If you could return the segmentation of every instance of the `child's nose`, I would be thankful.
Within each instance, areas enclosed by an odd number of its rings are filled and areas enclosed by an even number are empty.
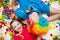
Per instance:
[[[21,28],[20,24],[19,26],[18,24],[18,29]]]

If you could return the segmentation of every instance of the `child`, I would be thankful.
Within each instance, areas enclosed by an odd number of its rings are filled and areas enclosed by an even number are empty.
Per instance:
[[[16,19],[14,20],[10,23],[10,25],[14,31],[14,35],[13,36],[14,40],[36,40],[37,38],[37,36],[31,34],[27,29],[27,27],[24,27],[24,25],[21,20]]]
[[[38,20],[39,17],[38,15],[40,15],[40,13],[46,13],[49,14],[50,13],[52,16],[51,17],[48,17],[48,19],[47,20],[50,22],[51,21],[55,20],[60,18],[60,10],[51,7],[51,8],[49,4],[44,4],[41,0],[36,0],[34,1],[34,0],[12,0],[12,3],[11,5],[13,10],[15,11],[15,13],[17,15],[17,17],[20,17],[25,19],[28,19],[29,18],[30,20],[33,20],[35,22],[36,20],[35,20],[36,15],[38,16],[36,19]],[[18,3],[20,4],[20,8],[16,8],[15,3],[16,1],[18,1]],[[34,14],[34,15],[31,15]],[[32,17],[35,16],[35,17]],[[35,14],[37,14],[35,15]],[[29,11],[28,11],[29,10]]]

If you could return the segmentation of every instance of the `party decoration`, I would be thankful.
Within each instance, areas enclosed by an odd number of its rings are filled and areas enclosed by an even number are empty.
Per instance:
[[[0,11],[4,11],[3,7],[0,7]]]
[[[60,35],[58,35],[58,40],[60,40]]]
[[[3,15],[1,16],[0,17],[0,22],[4,22],[4,19],[8,17],[4,15]]]
[[[60,5],[60,0],[58,0],[58,4]]]
[[[51,40],[60,40],[60,35],[54,35],[53,39]]]
[[[43,17],[40,17],[38,21],[35,23],[31,23],[33,24],[29,26],[31,27],[27,27],[31,29],[29,31],[33,33],[31,34],[34,34],[38,36],[39,35],[45,35],[48,31],[48,26],[49,22]]]
[[[57,0],[49,0],[50,4],[54,4]]]
[[[58,24],[60,27],[60,21],[59,19],[58,22],[55,23]]]
[[[6,39],[9,38],[8,40],[13,40],[12,34],[13,36],[13,30],[10,28],[6,28],[6,32],[5,35],[7,35],[3,38],[6,38],[3,40],[7,40]]]
[[[10,15],[10,19],[11,17],[12,19],[17,17],[16,16],[13,11]]]
[[[4,22],[0,22],[0,28],[4,27],[5,25],[6,27],[6,23]]]
[[[10,8],[7,6],[5,6],[4,9],[3,13],[5,13],[2,15],[6,15],[8,19],[16,17],[15,16],[15,15],[12,9],[8,9]]]
[[[0,8],[2,6],[3,2],[3,0],[0,0]]]
[[[8,11],[10,11],[8,7],[4,7],[4,11],[8,13],[10,12]]]
[[[1,7],[5,5],[11,6],[10,5],[10,0],[0,0],[0,7]]]
[[[60,21],[57,22],[57,23],[59,26],[59,32],[60,30]]]
[[[3,4],[9,6],[10,6],[10,0],[2,0],[4,1]]]
[[[6,37],[3,39],[6,40],[13,40],[13,39],[8,32],[7,34],[6,32]],[[8,38],[9,39],[7,39],[7,38]]]
[[[54,30],[56,27],[56,22],[50,22],[49,24],[49,28],[50,30]]]
[[[3,35],[4,34],[0,33],[0,40],[4,40]]]

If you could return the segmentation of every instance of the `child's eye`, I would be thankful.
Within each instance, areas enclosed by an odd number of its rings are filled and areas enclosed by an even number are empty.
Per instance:
[[[17,26],[14,26],[14,30],[16,27]]]

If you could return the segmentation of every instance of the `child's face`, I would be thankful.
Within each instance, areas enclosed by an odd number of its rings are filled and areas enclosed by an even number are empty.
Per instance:
[[[13,29],[15,30],[13,31],[22,32],[22,24],[15,20],[12,24],[11,24]]]

